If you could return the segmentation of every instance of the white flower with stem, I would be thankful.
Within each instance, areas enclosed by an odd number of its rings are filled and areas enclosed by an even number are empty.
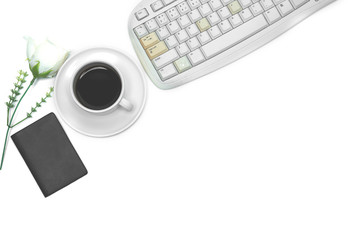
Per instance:
[[[33,39],[27,36],[27,59],[29,62],[29,67],[33,75],[34,79],[47,78],[54,77],[69,55],[69,52],[62,48],[58,47],[54,44],[48,40],[43,41],[39,43]]]
[[[6,101],[7,111],[7,129],[1,162],[0,163],[0,171],[2,168],[9,134],[11,129],[29,118],[31,118],[33,113],[45,103],[47,98],[51,97],[52,92],[55,90],[52,86],[49,92],[46,93],[46,96],[41,99],[22,120],[16,123],[13,123],[15,114],[21,102],[28,91],[37,79],[48,78],[54,77],[69,56],[69,52],[64,49],[57,46],[48,40],[39,42],[27,36],[27,59],[29,63],[29,68],[33,76],[31,81],[23,94],[20,93],[23,88],[23,84],[26,82],[26,78],[29,76],[28,73],[21,70],[12,90],[7,103]],[[19,100],[17,98],[21,95]]]

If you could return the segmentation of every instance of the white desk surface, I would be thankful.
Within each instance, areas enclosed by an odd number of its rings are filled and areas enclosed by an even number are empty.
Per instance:
[[[158,90],[149,80],[149,97],[144,113],[136,124],[125,132],[114,137],[102,139],[89,138],[74,131],[63,122],[63,126],[89,171],[87,176],[48,198],[44,198],[16,148],[10,139],[3,171],[0,172],[0,239],[9,240],[30,239],[38,240],[89,239],[166,240],[271,239],[279,240],[308,239],[359,239],[360,209],[360,60],[359,1],[339,0],[311,17],[281,37],[243,59],[210,75],[179,88],[169,91]],[[24,1],[8,1],[0,7],[0,79],[1,112],[0,141],[4,139],[6,110],[4,105],[18,69],[26,68],[24,35],[45,36],[69,49],[77,49],[100,45],[110,45],[124,50],[134,57],[127,31],[128,15],[138,2],[113,0],[94,1],[74,0],[52,1],[40,0]],[[20,110],[17,119],[53,84],[53,80],[42,81],[30,92]],[[54,101],[49,101],[32,119],[14,129],[13,133],[54,110]]]

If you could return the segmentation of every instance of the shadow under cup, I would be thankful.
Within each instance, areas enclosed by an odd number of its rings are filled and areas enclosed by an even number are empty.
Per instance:
[[[75,77],[73,87],[74,94],[79,103],[84,107],[91,110],[98,110],[98,111],[106,109],[114,105],[117,101],[121,95],[123,89],[121,77],[115,69],[109,65],[104,63],[92,63],[85,66],[81,69],[79,71]]]

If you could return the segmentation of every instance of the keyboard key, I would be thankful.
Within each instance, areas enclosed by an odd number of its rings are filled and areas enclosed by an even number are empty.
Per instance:
[[[240,16],[244,22],[246,22],[253,18],[253,16],[250,10],[248,8],[244,10],[239,13]]]
[[[239,0],[240,3],[243,9],[247,8],[251,6],[253,4],[251,0]]]
[[[180,3],[177,7],[178,9],[180,14],[182,15],[187,14],[191,10],[189,6],[186,2],[184,2]]]
[[[144,49],[146,49],[158,43],[159,41],[159,39],[155,32],[154,32],[140,39],[140,42]]]
[[[163,68],[159,70],[159,74],[162,80],[164,81],[177,75],[178,73],[173,64],[172,63]]]
[[[195,66],[205,61],[205,59],[201,51],[199,50],[201,49],[198,49],[194,51],[189,54],[188,57],[193,66]]]
[[[182,30],[176,33],[175,35],[179,43],[182,43],[188,40],[189,38],[189,37],[185,29],[182,29]]]
[[[267,27],[268,23],[263,15],[260,15],[247,22],[224,35],[201,47],[201,49],[207,59],[215,56],[223,52],[255,34]]]
[[[250,7],[250,9],[251,11],[254,16],[256,16],[264,12],[264,11],[259,2],[258,2],[254,4]]]
[[[265,12],[264,15],[269,23],[270,24],[272,24],[277,21],[281,19],[281,16],[276,7],[274,7],[270,9]]]
[[[280,13],[283,17],[287,15],[293,11],[294,9],[289,1],[290,0],[285,0],[284,2],[280,3],[277,7]]]
[[[309,2],[309,0],[291,0],[292,3],[295,8],[298,8],[305,4],[307,2]]]
[[[201,33],[202,32],[203,32],[209,29],[211,26],[206,18],[204,18],[200,20],[196,23]]]
[[[174,22],[170,22],[167,26],[171,34],[173,34],[179,31],[180,29],[181,31],[181,29],[177,21],[172,21]]]
[[[188,16],[186,15],[182,16],[178,19],[179,25],[180,23],[181,28],[184,28],[190,25],[191,23],[191,22]]]
[[[200,6],[199,9],[199,10],[203,17],[205,17],[212,13],[213,12],[208,3],[205,4]]]
[[[229,4],[229,3],[233,1],[234,0],[222,0],[222,2],[224,5],[225,6]]]
[[[176,50],[175,49],[171,49],[165,53],[155,58],[153,61],[154,66],[158,69],[169,64],[173,62],[179,58],[179,56]]]
[[[167,5],[168,5],[176,1],[177,0],[163,0],[164,4]]]
[[[213,26],[219,23],[220,21],[221,23],[221,20],[219,16],[216,12],[213,13],[207,16],[207,18],[210,24]]]
[[[202,3],[198,0],[188,0],[188,4],[189,4],[191,9],[194,9],[198,8],[201,4]]]
[[[229,22],[230,22],[233,28],[240,26],[243,22],[240,17],[239,14],[236,14],[229,18]]]
[[[210,0],[209,3],[209,4],[213,11],[216,11],[223,7],[223,6],[220,0]]]
[[[196,24],[193,24],[189,26],[186,28],[186,30],[188,33],[190,37],[192,37],[198,35],[200,33],[199,29]]]
[[[222,20],[228,19],[231,15],[231,14],[228,7],[225,7],[221,8],[218,12],[218,13],[220,16]]]
[[[284,1],[285,0],[273,0],[274,4],[277,5]]]
[[[228,6],[228,7],[230,11],[233,15],[240,12],[242,9],[242,8],[239,3],[238,1],[235,1],[231,3]]]
[[[170,34],[166,26],[164,26],[160,28],[157,30],[157,35],[159,36],[160,40],[164,40],[166,38],[170,36]]]
[[[273,7],[274,7],[274,2],[273,4],[272,0],[260,0],[260,2],[265,11]]]
[[[200,13],[196,8],[195,10],[191,11],[188,15],[191,21],[194,23],[202,18],[201,14]]]
[[[137,27],[134,29],[134,31],[138,38],[141,38],[147,35],[148,33],[148,32],[144,25],[141,25]]]
[[[169,20],[166,14],[164,13],[160,14],[156,17],[156,20],[160,27],[161,27],[169,23]]]
[[[195,37],[193,38],[192,38],[188,41],[187,42],[188,46],[190,47],[191,51],[195,51],[194,50],[199,48],[201,45],[197,38]]]
[[[155,12],[156,12],[164,7],[164,5],[162,1],[160,0],[157,1],[152,4],[151,5],[152,10]]]
[[[169,49],[171,49],[177,46],[178,44],[178,42],[174,35],[173,35],[169,36],[169,37],[165,39],[166,45],[167,45]]]
[[[189,53],[190,51],[190,50],[186,43],[183,43],[179,45],[176,47],[176,49],[181,57],[182,56],[183,56]]]
[[[225,33],[231,30],[232,28],[232,27],[229,22],[228,20],[223,20],[225,21],[222,21],[219,25],[220,30],[224,33]]]
[[[150,60],[152,60],[157,57],[163,54],[168,51],[166,44],[162,41],[147,49],[146,52]]]
[[[211,39],[207,31],[201,33],[197,36],[201,44],[204,45],[209,42],[211,41]]]
[[[183,57],[174,62],[174,64],[179,73],[181,73],[191,68],[192,66],[187,57],[185,56],[183,56]]]
[[[180,17],[180,15],[177,9],[175,8],[176,7],[172,8],[167,11],[167,15],[168,15],[170,21],[174,21],[175,20],[179,17]]]
[[[144,8],[145,9],[142,9],[135,14],[137,19],[138,21],[139,19],[139,21],[147,17],[148,15],[149,17],[149,15],[148,11]]]
[[[154,19],[153,19],[149,20],[149,21],[145,23],[145,25],[149,32],[152,32],[159,28],[158,24],[157,23]]]
[[[213,40],[214,39],[215,39],[221,36],[222,34],[218,26],[216,26],[218,25],[214,26],[208,30],[209,33]]]

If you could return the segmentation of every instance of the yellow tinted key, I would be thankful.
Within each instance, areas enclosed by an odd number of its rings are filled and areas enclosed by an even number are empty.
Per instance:
[[[166,44],[162,41],[147,49],[146,52],[151,61],[152,60],[157,57],[163,54],[168,51]]]
[[[208,30],[211,26],[206,18],[204,18],[196,22],[197,25],[201,32]]]
[[[240,5],[238,1],[235,1],[231,3],[228,6],[228,7],[230,11],[233,15],[241,11],[242,11],[242,7]]]
[[[145,50],[146,49],[147,49],[152,46],[158,43],[159,41],[158,37],[154,31],[153,33],[151,33],[144,37],[140,39],[141,44]]]

